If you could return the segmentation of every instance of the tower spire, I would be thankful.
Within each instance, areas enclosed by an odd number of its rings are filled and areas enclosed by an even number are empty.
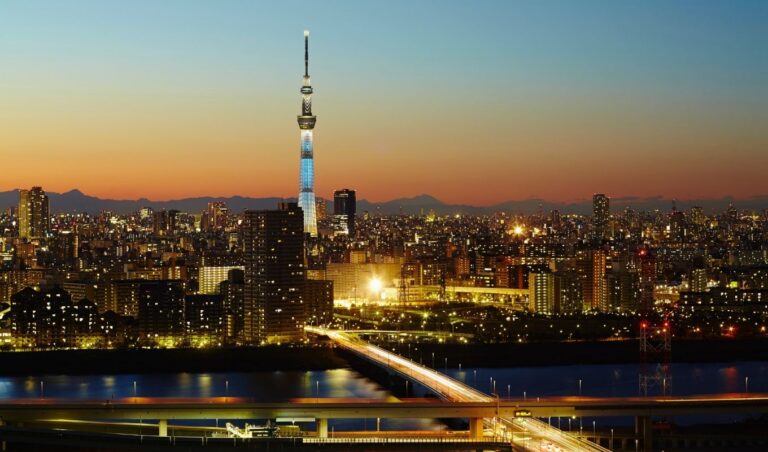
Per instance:
[[[308,62],[309,58],[308,53],[308,47],[309,31],[305,29],[304,33],[305,47],[305,72],[304,76],[309,78],[308,69]]]

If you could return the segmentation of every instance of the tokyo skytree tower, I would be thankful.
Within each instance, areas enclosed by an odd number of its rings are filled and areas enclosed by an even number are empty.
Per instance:
[[[305,47],[305,73],[303,77],[303,85],[300,90],[302,94],[302,114],[297,117],[298,124],[300,128],[301,138],[300,185],[298,204],[303,211],[304,219],[304,232],[309,234],[313,237],[317,237],[316,207],[314,189],[313,131],[317,118],[312,114],[311,103],[311,97],[313,92],[308,71],[308,47],[309,31],[304,31]]]

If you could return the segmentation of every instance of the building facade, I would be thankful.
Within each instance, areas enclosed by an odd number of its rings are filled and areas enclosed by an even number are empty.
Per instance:
[[[31,190],[19,190],[19,205],[18,209],[19,229],[19,237],[29,239],[45,237],[50,229],[49,199],[41,187],[33,187]]]
[[[342,189],[334,192],[334,232],[338,234],[344,234],[354,236],[355,232],[356,197],[356,191],[349,189]]]
[[[304,283],[306,279],[304,260],[304,212],[294,203],[281,203],[279,210],[245,211],[243,226],[245,269],[244,318],[243,336],[245,342],[254,344],[263,343],[276,343],[297,341],[304,337],[303,329],[305,324],[305,307],[303,301]]]

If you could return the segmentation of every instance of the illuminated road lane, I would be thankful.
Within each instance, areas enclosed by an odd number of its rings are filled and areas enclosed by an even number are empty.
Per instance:
[[[307,326],[307,332],[326,336],[344,348],[381,364],[421,384],[447,400],[458,402],[493,402],[498,400],[443,374],[398,355],[366,342],[347,332]],[[551,450],[576,451],[608,451],[597,444],[579,439],[534,418],[521,419],[515,418],[495,418],[485,420],[486,427],[490,427],[496,434],[513,442],[516,447],[526,450],[541,450],[544,445],[552,444]]]

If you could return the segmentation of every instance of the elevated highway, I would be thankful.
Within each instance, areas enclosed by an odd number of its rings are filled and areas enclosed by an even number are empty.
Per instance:
[[[502,412],[498,395],[490,396],[450,377],[396,354],[364,341],[352,334],[342,331],[311,327],[307,327],[308,332],[329,337],[339,346],[353,353],[401,375],[426,387],[447,401],[454,402],[496,404],[496,411],[490,416],[469,417],[470,438],[481,438],[485,428],[489,426],[494,437],[501,437],[513,442],[516,434],[527,438],[532,436],[533,441],[525,441],[517,446],[522,449],[539,450],[544,444],[563,450],[604,451],[608,450],[596,444],[567,434],[556,428],[533,417],[520,418],[514,417],[515,409]]]

